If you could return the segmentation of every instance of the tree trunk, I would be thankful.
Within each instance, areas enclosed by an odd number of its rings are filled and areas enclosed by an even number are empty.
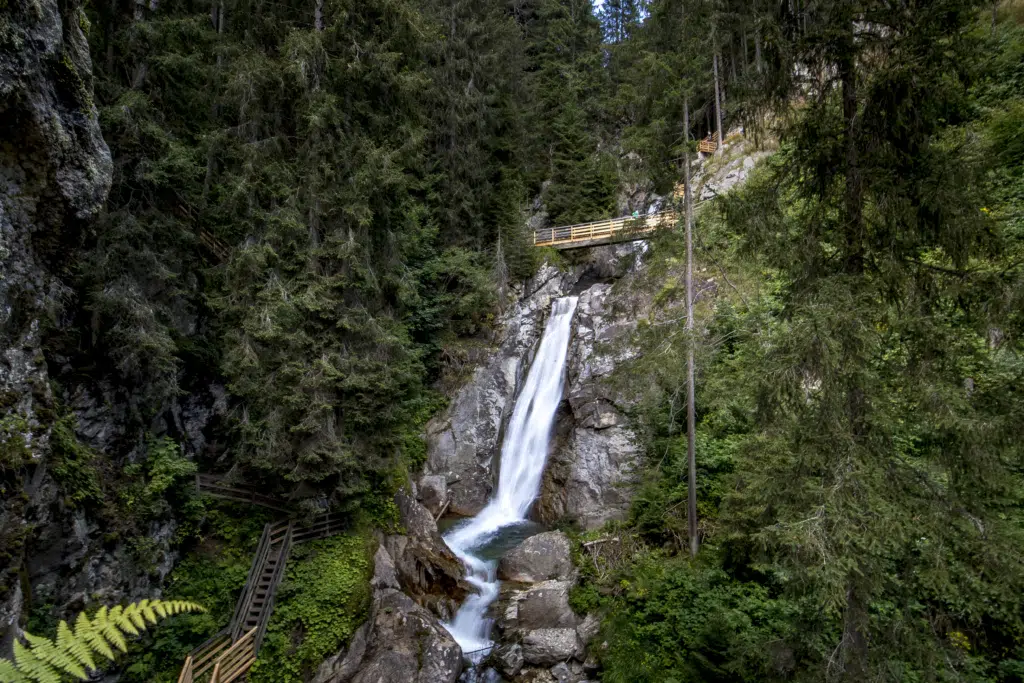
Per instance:
[[[323,32],[324,28],[324,19],[323,12],[324,0],[316,0],[314,18],[315,30],[318,32]]]
[[[693,298],[692,265],[693,258],[692,243],[692,198],[690,181],[689,134],[689,120],[688,99],[684,97],[684,191],[686,242],[686,293],[687,313],[686,322],[688,350],[687,363],[687,443],[688,465],[688,529],[691,557],[695,557],[699,549],[699,542],[697,530],[695,445],[695,400],[694,379]]]
[[[842,91],[842,103],[845,133],[845,161],[846,183],[844,201],[846,224],[845,228],[846,246],[846,269],[848,273],[857,275],[863,272],[864,265],[863,248],[863,180],[859,165],[859,159],[857,145],[857,94],[855,45],[853,35],[853,24],[851,23],[848,41],[843,57],[839,61],[838,68]]]
[[[763,69],[760,30],[759,28],[755,30],[754,38],[755,40],[755,67],[758,74],[762,73]]]
[[[723,153],[724,137],[722,127],[721,99],[721,92],[719,74],[719,55],[716,48],[713,58],[715,101],[716,127],[718,135],[718,145],[716,149],[716,155],[720,155]]]
[[[994,37],[996,33],[998,18],[998,8],[1001,0],[993,0],[992,5],[991,11],[992,15],[991,20],[991,35]]]

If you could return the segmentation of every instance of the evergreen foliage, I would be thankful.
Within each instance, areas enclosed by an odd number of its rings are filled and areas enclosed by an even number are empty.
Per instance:
[[[1018,681],[1021,670],[1022,611],[1023,453],[1017,433],[1024,414],[1019,306],[1022,285],[1019,204],[1021,159],[1017,149],[1021,15],[1006,6],[992,34],[988,11],[971,2],[925,2],[898,12],[885,3],[751,4],[729,18],[733,27],[755,27],[761,34],[761,70],[733,80],[728,47],[724,47],[728,105],[751,124],[773,119],[784,146],[749,188],[700,221],[705,280],[715,280],[717,292],[699,307],[697,459],[703,555],[692,564],[675,557],[685,552],[685,438],[680,393],[686,373],[680,328],[663,321],[640,329],[645,354],[628,369],[646,392],[644,410],[650,454],[630,521],[616,533],[641,543],[631,559],[614,566],[587,561],[586,602],[607,608],[605,680]],[[659,243],[645,283],[670,321],[680,293],[680,240],[672,235]],[[725,16],[717,4],[709,21]]]
[[[174,600],[168,601],[147,599],[126,606],[102,607],[91,618],[83,612],[78,615],[73,630],[63,619],[58,625],[55,640],[26,633],[22,635],[27,644],[17,640],[14,644],[14,661],[0,659],[0,679],[7,683],[58,683],[69,678],[80,680],[90,680],[90,673],[97,670],[97,654],[114,661],[116,650],[127,652],[127,636],[137,636],[160,619],[186,612],[200,612],[204,609],[195,603]]]

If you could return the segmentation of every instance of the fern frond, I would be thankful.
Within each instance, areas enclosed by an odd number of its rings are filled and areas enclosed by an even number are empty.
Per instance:
[[[55,640],[24,633],[24,643],[17,639],[14,644],[14,662],[0,659],[0,683],[60,683],[63,676],[71,676],[79,680],[88,680],[90,672],[96,670],[94,655],[98,653],[111,660],[115,657],[114,647],[122,651],[128,649],[125,634],[135,636],[159,619],[184,612],[200,612],[205,610],[197,604],[185,601],[144,600],[126,607],[117,606],[112,609],[101,607],[91,619],[84,613],[78,614],[73,631],[64,620],[59,623]]]
[[[89,620],[85,613],[80,613],[76,621],[75,632],[76,639],[86,644],[92,652],[98,652],[104,656],[109,660],[114,660],[115,654],[101,634],[96,628],[93,622]]]
[[[90,648],[86,642],[76,638],[74,634],[66,622],[62,620],[58,625],[57,640],[57,646],[67,652],[70,657],[71,657],[87,670],[94,670],[97,668]]]
[[[32,681],[18,670],[13,663],[5,659],[0,659],[0,682],[5,683],[32,683]]]
[[[60,673],[44,661],[35,656],[33,652],[19,641],[14,641],[14,662],[19,671],[25,675],[31,680],[40,683],[59,683]]]
[[[30,647],[33,656],[59,671],[63,671],[81,680],[88,680],[88,675],[79,663],[65,651],[59,648],[58,644],[47,638],[36,636],[26,632],[24,636]]]
[[[117,606],[108,611],[106,607],[101,608],[93,618],[94,627],[99,631],[108,642],[124,653],[127,648],[127,642],[122,632],[123,630],[131,635],[138,635],[138,630],[132,625],[130,620],[122,617],[123,607]]]

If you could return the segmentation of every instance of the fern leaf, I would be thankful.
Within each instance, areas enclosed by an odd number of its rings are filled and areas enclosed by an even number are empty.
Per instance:
[[[120,605],[108,611],[105,606],[99,610],[93,619],[94,626],[110,644],[125,652],[128,647],[122,631],[127,632],[132,635],[138,635],[137,629],[132,625],[130,620],[125,618],[122,613],[123,609]]]
[[[94,654],[99,653],[111,660],[116,657],[112,646],[124,652],[127,648],[125,634],[137,635],[160,618],[184,612],[201,612],[205,610],[197,604],[185,601],[144,600],[126,607],[118,606],[113,608],[101,607],[91,620],[85,613],[78,614],[73,631],[64,620],[59,623],[55,640],[24,633],[24,639],[27,645],[19,640],[14,641],[14,662],[0,659],[0,683],[59,683],[65,674],[80,680],[88,680],[90,671],[96,671]]]
[[[47,638],[36,636],[26,632],[23,636],[31,648],[32,656],[46,663],[58,671],[72,675],[81,680],[88,680],[88,676],[85,671],[74,658],[70,656],[54,642]]]
[[[86,642],[77,638],[66,622],[62,620],[58,625],[57,640],[57,646],[67,652],[68,656],[72,658],[87,670],[94,670],[97,668],[94,660],[92,656],[92,651]]]
[[[5,659],[0,659],[0,682],[5,683],[32,683],[30,679],[20,672],[13,663]]]
[[[76,621],[75,632],[76,639],[87,644],[91,651],[100,653],[108,659],[112,661],[115,657],[114,653],[100,631],[96,627],[93,621],[89,620],[85,613],[80,613]]]
[[[15,660],[15,664],[20,672],[31,680],[40,683],[60,683],[60,673],[53,668],[49,664],[35,656],[31,650],[20,642],[16,640],[13,647]]]
[[[150,600],[146,599],[138,602],[138,610],[149,624],[156,624],[158,620],[154,607],[154,604],[160,602],[155,600],[151,602]]]
[[[134,604],[127,606],[122,613],[139,632],[146,630],[146,622],[142,615],[141,610],[138,605]]]

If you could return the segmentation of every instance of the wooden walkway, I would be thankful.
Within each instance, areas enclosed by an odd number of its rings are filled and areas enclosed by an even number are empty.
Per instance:
[[[534,247],[551,247],[561,250],[574,249],[613,243],[639,240],[644,239],[657,230],[675,225],[679,214],[674,211],[665,211],[636,218],[628,216],[566,226],[539,229],[534,232]]]
[[[273,611],[276,592],[284,577],[284,570],[293,544],[334,536],[344,531],[343,516],[335,514],[326,514],[316,517],[309,525],[301,525],[292,520],[283,520],[266,524],[230,624],[188,654],[178,679],[178,683],[230,683],[244,677],[256,659]],[[235,501],[248,502],[277,510],[284,509],[284,501],[256,493],[249,487],[230,485],[211,475],[198,475],[197,486],[201,492]]]

